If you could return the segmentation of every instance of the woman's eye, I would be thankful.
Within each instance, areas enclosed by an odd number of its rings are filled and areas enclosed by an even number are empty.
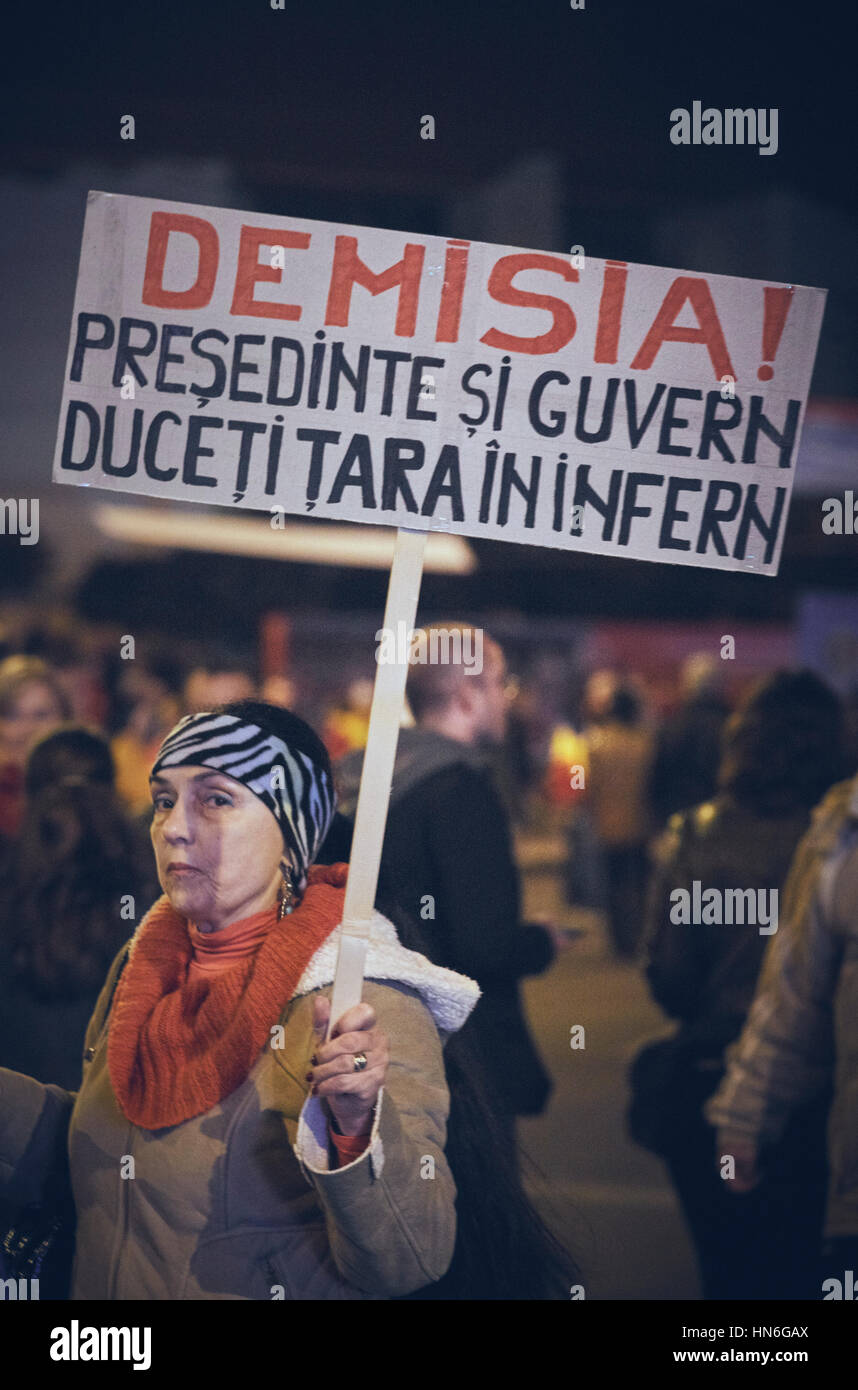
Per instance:
[[[156,810],[160,810],[167,809],[167,804],[170,800],[167,796],[163,794],[154,798],[153,799],[153,808]]]
[[[228,805],[233,805],[232,801],[229,797],[219,793],[214,793],[206,799],[210,802],[214,802],[217,806]]]

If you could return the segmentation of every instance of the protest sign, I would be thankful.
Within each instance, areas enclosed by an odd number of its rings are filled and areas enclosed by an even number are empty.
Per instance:
[[[288,513],[399,527],[385,616],[386,630],[410,629],[415,617],[426,534],[432,530],[601,554],[776,574],[823,307],[825,291],[601,260],[435,237],[93,192],[89,195],[54,465],[54,480],[172,499],[268,510],[273,526]],[[404,662],[378,665],[352,849],[330,1023],[359,1000],[407,671]]]
[[[89,195],[53,479],[169,498],[337,519],[430,530],[648,560],[776,574],[826,291],[822,290],[345,225],[93,192]]]

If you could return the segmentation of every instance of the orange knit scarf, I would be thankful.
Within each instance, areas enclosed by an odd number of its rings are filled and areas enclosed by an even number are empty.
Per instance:
[[[193,954],[186,919],[177,914],[166,897],[159,899],[141,924],[114,996],[108,1036],[108,1066],[114,1092],[123,1114],[135,1125],[150,1130],[179,1124],[211,1109],[244,1082],[314,954],[342,920],[347,864],[310,868],[307,889],[299,907],[279,924],[272,908],[272,928],[253,957],[210,979],[188,980],[188,964]]]

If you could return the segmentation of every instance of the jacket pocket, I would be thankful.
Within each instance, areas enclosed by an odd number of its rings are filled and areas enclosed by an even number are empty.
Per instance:
[[[266,1248],[261,1264],[266,1286],[265,1297],[298,1301],[319,1300],[365,1300],[372,1297],[345,1281],[338,1271],[332,1257],[324,1224],[313,1225],[264,1232]]]
[[[257,1301],[354,1300],[372,1297],[345,1282],[332,1259],[324,1222],[283,1226],[243,1227],[203,1241],[195,1248],[178,1298],[185,1300],[231,1298]]]

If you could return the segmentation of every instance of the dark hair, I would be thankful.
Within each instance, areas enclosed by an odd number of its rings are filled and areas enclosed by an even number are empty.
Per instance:
[[[639,721],[641,705],[638,696],[627,686],[619,686],[613,695],[609,709],[609,718],[628,726],[633,726]]]
[[[442,1279],[406,1297],[410,1301],[445,1300],[540,1300],[569,1298],[571,1286],[581,1281],[579,1269],[570,1254],[546,1226],[523,1190],[507,1131],[498,1123],[489,1080],[478,1055],[465,1035],[455,1032],[446,1041],[443,1054],[450,1102],[445,1153],[456,1186],[457,1233],[452,1265]],[[402,945],[439,963],[432,943],[411,914],[403,908],[395,879],[382,863],[375,907],[393,922]],[[338,813],[316,862],[325,864],[349,860],[352,824]],[[491,1180],[487,1182],[487,1163],[491,1165]]]
[[[761,680],[746,695],[726,725],[722,735],[722,755],[718,778],[719,788],[759,815],[773,817],[813,807],[832,784],[846,775],[843,711],[841,701],[828,685],[810,671],[790,672],[782,669]]]
[[[20,982],[41,1000],[73,1000],[98,990],[119,947],[158,891],[143,845],[118,803],[113,786],[113,764],[109,747],[99,735],[81,727],[67,727],[46,736],[31,751],[25,774],[28,802],[12,866],[11,956]],[[130,894],[134,908],[125,918],[122,900]]]
[[[36,743],[29,754],[25,774],[25,788],[28,796],[33,797],[60,784],[68,785],[67,779],[84,780],[91,783],[113,786],[115,777],[115,766],[109,745],[101,736],[81,726],[69,726],[56,730]]]

